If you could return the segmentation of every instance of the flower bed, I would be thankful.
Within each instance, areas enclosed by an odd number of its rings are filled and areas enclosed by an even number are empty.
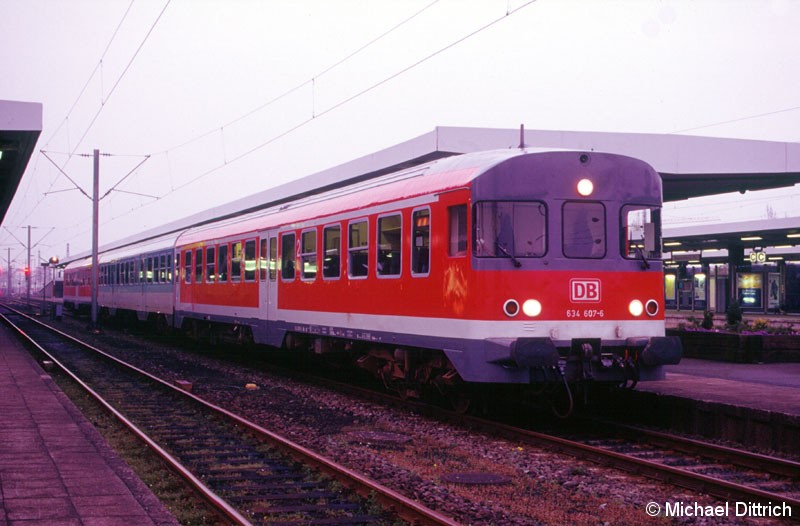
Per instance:
[[[765,363],[788,362],[800,362],[800,334],[773,334],[739,333],[723,331],[707,330],[667,329],[667,335],[680,337],[683,347],[683,357],[746,363],[760,362]]]

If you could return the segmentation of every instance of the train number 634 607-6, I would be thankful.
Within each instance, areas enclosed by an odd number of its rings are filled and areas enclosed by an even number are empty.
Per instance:
[[[576,309],[566,309],[566,318],[604,318],[605,316],[604,310],[600,309],[586,309],[582,310]]]

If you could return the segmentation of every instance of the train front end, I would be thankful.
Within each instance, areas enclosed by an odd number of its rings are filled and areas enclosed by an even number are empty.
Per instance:
[[[473,338],[473,353],[444,351],[465,381],[506,383],[585,382],[631,386],[640,380],[663,379],[663,365],[679,363],[682,353],[679,339],[665,336],[664,289],[660,236],[661,178],[647,163],[623,156],[590,152],[546,152],[517,155],[487,170],[473,181],[471,192],[471,265],[474,279],[468,308],[481,323],[475,329],[483,338]]]

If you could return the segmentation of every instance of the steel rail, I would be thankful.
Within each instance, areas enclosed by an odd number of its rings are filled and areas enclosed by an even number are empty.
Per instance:
[[[424,414],[477,429],[492,434],[544,448],[557,453],[564,454],[674,485],[701,492],[723,499],[752,500],[764,504],[783,502],[792,507],[792,517],[800,517],[800,499],[779,495],[748,486],[692,472],[671,466],[548,434],[519,428],[506,424],[458,413],[412,400],[404,400],[393,396],[335,381],[322,379],[329,385],[371,398],[383,400],[400,407],[411,408]],[[750,453],[750,459],[760,459],[766,456]],[[785,461],[789,467],[800,465],[791,461]],[[795,471],[787,476],[798,476]],[[705,444],[708,448],[717,446]],[[732,448],[727,448],[731,451],[738,451]],[[704,443],[695,441],[698,445]]]
[[[225,409],[209,402],[137,367],[121,360],[91,345],[22,313],[17,313],[43,327],[116,363],[195,401],[207,408],[218,413],[251,430],[260,438],[278,446],[285,452],[302,462],[313,464],[347,487],[364,497],[374,497],[399,517],[415,525],[434,526],[459,526],[460,523],[405,496],[377,482],[319,454]],[[118,418],[125,419],[120,414]]]
[[[628,438],[637,439],[646,438],[648,443],[659,445],[680,451],[705,457],[752,469],[762,469],[770,473],[787,477],[800,478],[800,462],[748,451],[740,449],[669,434],[636,426],[602,422],[597,422],[614,426],[617,432]]]
[[[793,516],[797,517],[800,512],[800,500],[732,482],[692,472],[678,468],[616,452],[603,448],[542,433],[515,428],[507,425],[466,417],[476,425],[480,425],[506,436],[582,459],[624,470],[628,472],[698,491],[723,499],[754,500],[763,504],[771,504],[777,502],[784,502],[793,508]]]
[[[238,525],[247,526],[252,526],[251,522],[243,516],[228,503],[209,488],[176,459],[145,433],[118,411],[101,396],[20,328],[7,318],[5,314],[0,313],[0,318],[7,325],[13,329],[30,345],[35,346],[36,351],[44,355],[58,367],[129,430],[149,447],[176,472],[188,482],[206,500],[223,515]],[[18,312],[16,313],[38,323],[38,320],[33,319],[24,314]]]

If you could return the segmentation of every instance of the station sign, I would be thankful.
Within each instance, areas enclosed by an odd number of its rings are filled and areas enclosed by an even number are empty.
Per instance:
[[[767,259],[767,255],[765,251],[752,251],[749,256],[750,262],[753,263],[765,263]]]

